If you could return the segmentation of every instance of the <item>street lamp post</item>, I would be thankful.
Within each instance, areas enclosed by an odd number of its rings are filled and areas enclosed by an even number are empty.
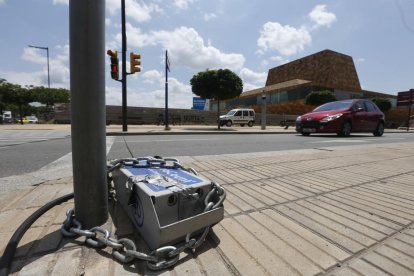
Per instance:
[[[47,59],[48,81],[48,87],[50,90],[50,78],[49,61],[49,48],[47,47],[36,46],[32,45],[28,45],[28,47],[39,49],[46,50],[47,52]]]

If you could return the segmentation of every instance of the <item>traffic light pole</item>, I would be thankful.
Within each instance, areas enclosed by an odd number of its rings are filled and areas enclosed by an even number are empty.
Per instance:
[[[128,130],[127,109],[127,82],[126,61],[126,54],[127,48],[126,50],[127,40],[126,34],[125,15],[125,0],[121,0],[121,10],[122,16],[121,14],[122,28],[122,81],[121,79],[122,85],[122,130],[125,132],[129,131]]]

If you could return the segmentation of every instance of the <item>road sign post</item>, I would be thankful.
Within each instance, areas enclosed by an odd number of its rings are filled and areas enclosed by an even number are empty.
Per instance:
[[[410,93],[409,108],[407,122],[407,132],[409,131],[410,125],[411,109],[413,103],[413,99],[414,89],[410,89]]]
[[[264,90],[262,96],[262,100],[261,117],[261,129],[264,130],[266,129],[266,94]]]

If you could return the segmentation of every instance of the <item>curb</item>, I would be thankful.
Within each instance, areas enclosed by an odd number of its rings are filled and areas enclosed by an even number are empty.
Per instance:
[[[295,131],[286,131],[288,132],[280,131],[243,131],[231,130],[227,130],[195,131],[157,131],[150,132],[152,131],[146,132],[121,132],[123,131],[115,132],[107,132],[105,136],[130,136],[153,135],[199,135],[220,134],[227,135],[231,134],[244,135],[244,134],[248,135],[257,134],[261,135],[266,134],[295,134],[299,135],[299,133]],[[414,133],[414,131],[408,131],[410,132],[402,131],[391,130],[383,132],[386,134],[391,133]],[[317,133],[318,135],[325,133]]]
[[[155,132],[108,132],[107,131],[106,136],[123,136],[144,135],[198,135],[219,134],[238,134],[236,135],[247,134],[249,135],[254,134],[298,134],[295,132],[281,132],[277,131],[267,132],[255,132],[251,131],[247,132],[231,131],[183,131],[175,132],[167,131],[163,132],[157,131]]]

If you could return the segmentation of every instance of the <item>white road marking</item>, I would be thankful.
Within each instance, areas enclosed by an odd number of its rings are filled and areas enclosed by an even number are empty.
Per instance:
[[[346,139],[336,139],[332,140],[326,140],[320,141],[306,142],[309,143],[363,143],[370,142],[367,140],[362,140]]]
[[[167,139],[151,140],[143,141],[125,141],[128,143],[146,143],[151,142],[149,143],[158,142],[173,142],[190,141],[205,141],[220,140],[215,138],[214,138],[211,138],[207,139],[175,139],[171,140]],[[118,141],[114,143],[124,143],[124,141]]]

